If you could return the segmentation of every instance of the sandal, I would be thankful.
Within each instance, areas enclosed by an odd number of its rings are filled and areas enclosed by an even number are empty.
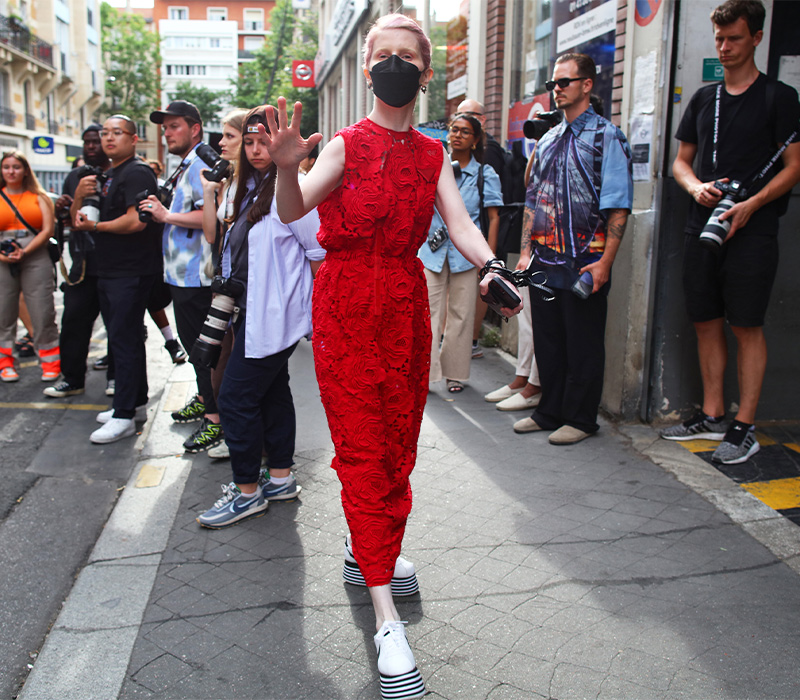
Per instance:
[[[35,355],[32,339],[30,334],[26,334],[14,342],[15,348],[19,357],[31,357]]]
[[[462,383],[458,380],[446,379],[447,389],[448,393],[459,393],[463,391],[464,387]]]

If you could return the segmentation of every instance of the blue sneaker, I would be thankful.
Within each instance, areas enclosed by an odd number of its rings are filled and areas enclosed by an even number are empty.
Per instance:
[[[297,484],[294,474],[289,474],[289,480],[284,484],[279,485],[271,483],[268,470],[262,469],[260,474],[259,483],[263,496],[266,501],[284,500],[291,500],[297,498],[302,488]]]
[[[259,488],[254,495],[244,495],[233,482],[222,486],[223,496],[216,502],[212,508],[195,519],[202,526],[213,529],[219,529],[252,518],[262,516],[268,508],[268,504]]]

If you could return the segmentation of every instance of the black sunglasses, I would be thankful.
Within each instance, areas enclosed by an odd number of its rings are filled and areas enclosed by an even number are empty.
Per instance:
[[[549,80],[545,82],[545,86],[547,91],[551,91],[557,86],[563,89],[567,88],[571,82],[587,79],[582,77],[577,77],[573,78],[561,78],[557,80]]]

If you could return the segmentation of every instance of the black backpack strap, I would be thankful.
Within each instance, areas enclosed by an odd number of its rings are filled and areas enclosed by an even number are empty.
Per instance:
[[[488,216],[484,208],[484,187],[483,164],[479,163],[478,177],[477,179],[479,194],[479,204],[480,202],[479,216],[480,228],[484,238],[488,240],[489,228]]]
[[[24,225],[24,227],[30,231],[32,235],[36,236],[39,232],[34,229],[21,214],[11,200],[10,200],[2,189],[0,189],[0,194],[15,215],[18,220]]]

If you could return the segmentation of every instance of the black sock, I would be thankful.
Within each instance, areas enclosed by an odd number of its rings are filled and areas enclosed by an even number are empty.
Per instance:
[[[735,420],[734,420],[728,429],[725,436],[725,441],[738,446],[742,444],[749,430],[754,429],[754,425]]]

